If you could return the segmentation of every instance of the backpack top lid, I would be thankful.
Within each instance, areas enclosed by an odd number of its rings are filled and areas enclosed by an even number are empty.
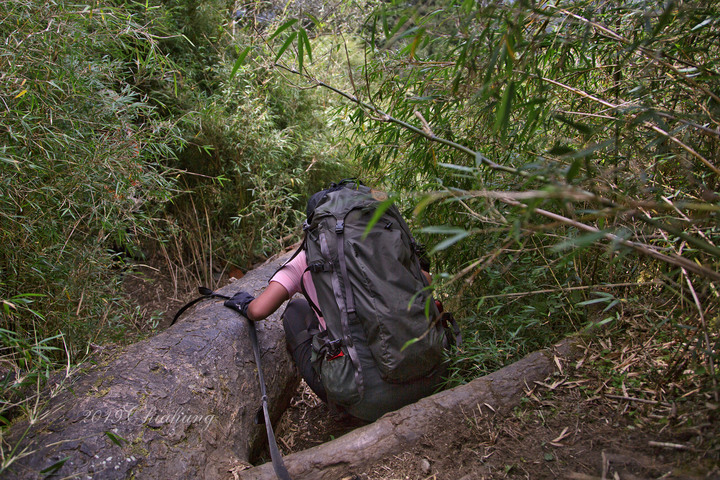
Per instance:
[[[365,192],[370,200],[371,196],[375,201],[383,201],[388,198],[381,192],[375,191],[364,185],[362,181],[355,179],[345,179],[337,183],[331,183],[329,188],[321,190],[312,195],[308,201],[306,208],[306,224],[310,224],[316,209],[328,199],[328,195],[339,190],[347,189]]]
[[[306,209],[306,213],[307,221],[310,222],[312,216],[315,210],[319,203],[323,200],[327,193],[329,189],[325,189],[317,192],[311,196],[308,202]]]

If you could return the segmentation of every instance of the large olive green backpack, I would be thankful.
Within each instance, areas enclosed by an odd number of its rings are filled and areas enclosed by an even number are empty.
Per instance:
[[[388,203],[370,188],[353,181],[345,181],[328,189],[318,203],[305,226],[304,247],[308,266],[318,296],[318,305],[310,304],[326,321],[327,331],[316,336],[313,342],[315,363],[331,400],[348,406],[360,400],[364,394],[363,369],[358,352],[359,346],[367,345],[382,378],[389,383],[405,383],[431,374],[442,361],[444,336],[439,320],[439,313],[420,267],[416,243],[396,206]],[[365,231],[372,222],[370,232]]]

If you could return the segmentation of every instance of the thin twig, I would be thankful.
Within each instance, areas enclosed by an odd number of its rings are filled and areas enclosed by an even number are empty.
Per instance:
[[[686,151],[698,159],[709,168],[720,176],[720,169],[714,165],[708,160],[692,148],[677,138],[651,122],[645,121],[643,125],[677,144]],[[586,92],[546,77],[539,77],[544,81],[560,87],[577,95],[591,100],[616,111],[624,105],[619,105],[613,104]]]
[[[621,206],[590,192],[566,188],[566,189],[517,192],[508,192],[485,190],[475,190],[463,192],[461,196],[479,197],[499,200],[504,202],[534,199],[559,199],[577,201],[594,201],[617,210],[651,208],[660,210],[672,208],[672,204],[668,205],[649,202],[632,201],[629,205]],[[646,214],[636,214],[635,218],[648,224],[662,232],[666,231],[681,238],[701,250],[716,257],[720,257],[720,249],[711,243],[689,235],[671,226],[663,224],[651,218]],[[459,197],[460,193],[447,191],[432,194],[433,201],[450,196]],[[720,207],[711,204],[710,211],[720,211]]]
[[[668,403],[652,400],[633,397],[616,395],[606,394],[605,397],[610,398],[629,401],[648,404],[666,406],[664,407],[669,407],[672,405]]]
[[[544,289],[531,291],[510,293],[503,294],[489,295],[482,296],[481,299],[503,298],[507,298],[531,295],[539,294],[552,293],[558,291],[571,291],[606,288],[616,288],[634,286],[659,285],[663,283],[658,280],[651,281],[638,283],[639,282],[633,282],[610,284],[598,284],[585,286],[567,287],[562,287],[550,289]]]
[[[662,196],[662,200],[668,204],[677,214],[681,216],[683,220],[687,222],[691,222],[691,219],[686,215],[679,209],[666,197]],[[715,246],[715,244],[706,236],[702,230],[695,228],[697,234],[703,238],[709,245]]]
[[[717,376],[715,375],[715,371],[708,331],[703,310],[695,290],[690,278],[683,269],[687,283],[698,311],[704,336],[705,343],[707,351],[705,356],[713,383],[713,391],[715,402],[720,402],[720,395],[718,389]]]
[[[626,240],[612,233],[607,232],[602,234],[606,239],[611,241],[633,249],[641,253],[665,262],[679,267],[683,267],[692,272],[720,282],[720,273],[693,262],[683,257],[676,254],[667,255],[657,251],[650,247],[639,243]],[[534,212],[551,219],[556,220],[579,229],[593,233],[602,233],[597,228],[554,213],[535,207]],[[510,205],[526,208],[528,206],[514,200],[508,199],[499,199]]]
[[[644,125],[656,132],[664,136],[668,139],[677,144],[682,148],[692,155],[698,159],[709,168],[719,175],[720,175],[720,169],[711,163],[704,157],[692,148],[674,136],[667,132],[661,128],[649,122],[644,122]]]
[[[720,103],[720,97],[716,94],[696,82],[689,76],[680,71],[673,65],[662,59],[655,51],[639,45],[639,50],[645,55],[673,72],[694,87],[699,89],[719,103]],[[579,20],[590,25],[618,41],[626,45],[634,44],[628,39],[620,35],[609,28],[599,24],[562,8],[560,12]]]
[[[667,442],[663,442],[649,441],[648,444],[650,446],[675,449],[682,450],[692,450],[692,447],[681,444]]]
[[[682,268],[682,271],[692,295],[694,303],[697,308],[704,336],[705,343],[707,350],[707,355],[705,355],[712,380],[713,380],[714,392],[714,397],[716,402],[720,402],[717,379],[715,372],[714,364],[711,353],[711,349],[709,336],[707,326],[705,319],[704,312],[691,280],[685,268]],[[684,242],[680,249],[684,248]]]
[[[534,176],[531,173],[519,170],[515,168],[499,164],[489,159],[481,153],[473,150],[465,146],[430,133],[426,133],[423,129],[393,117],[380,109],[361,100],[354,96],[301,72],[281,64],[275,62],[275,66],[305,78],[318,86],[328,89],[376,115],[375,119],[381,121],[393,123],[417,134],[429,140],[446,145],[464,153],[473,158],[477,164],[485,165],[493,170],[502,171],[526,177]],[[543,181],[543,177],[537,176],[533,177]]]
[[[476,164],[482,164],[494,170],[503,171],[527,177],[532,174],[499,164],[490,160],[479,152],[457,143],[437,136],[413,125],[395,118],[376,107],[362,101],[356,97],[303,73],[276,62],[275,66],[300,76],[317,85],[330,90],[365,109],[378,115],[382,121],[391,122],[432,141],[447,145],[472,157],[476,160]],[[603,234],[605,238],[611,241],[633,249],[641,253],[665,262],[681,267],[700,275],[720,281],[720,273],[714,271],[675,254],[669,255],[664,254],[646,245],[626,240],[608,232]],[[592,233],[601,233],[599,229],[579,222],[564,216],[553,213],[546,210],[536,208],[532,211],[538,214]],[[547,81],[613,109],[619,108],[617,106],[585,92],[552,80],[540,77]],[[497,195],[497,199],[511,205],[527,208],[527,206],[507,196]],[[538,176],[539,181],[544,179]],[[716,171],[720,174],[720,170]]]

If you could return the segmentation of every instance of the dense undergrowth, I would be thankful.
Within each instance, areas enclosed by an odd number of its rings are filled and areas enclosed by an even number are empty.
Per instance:
[[[0,116],[0,341],[1,421],[36,412],[32,397],[55,367],[80,361],[90,345],[146,335],[153,327],[118,289],[127,259],[159,258],[170,276],[212,286],[215,273],[231,266],[246,268],[298,240],[306,197],[331,181],[354,175],[395,195],[419,237],[431,250],[438,293],[460,320],[466,343],[453,357],[452,385],[483,374],[594,322],[613,324],[629,312],[657,331],[675,331],[665,379],[694,372],[717,403],[717,374],[720,183],[720,56],[718,6],[709,1],[632,2],[548,1],[485,2],[443,0],[430,2],[292,3],[286,10],[261,1],[238,5],[222,1],[78,2],[25,0],[0,3]]]
[[[308,192],[348,169],[337,161],[323,115],[312,92],[296,91],[260,64],[233,69],[237,47],[230,20],[233,6],[222,2],[78,3],[30,0],[0,3],[0,83],[2,90],[0,138],[0,302],[0,367],[2,428],[21,415],[37,418],[42,413],[43,385],[53,371],[81,362],[93,344],[131,341],[152,332],[159,320],[148,316],[119,288],[133,261],[165,266],[169,278],[213,286],[214,273],[233,265],[247,268],[296,239],[299,214]],[[3,470],[13,458],[12,446],[3,445]]]
[[[354,35],[339,35],[330,22],[313,22],[313,30],[292,19],[281,25],[273,37],[278,65],[305,88],[325,89],[346,102],[355,156],[363,176],[387,187],[405,207],[421,238],[433,248],[438,288],[450,308],[461,314],[468,342],[456,361],[452,384],[490,370],[569,333],[582,331],[590,322],[614,323],[623,309],[632,306],[646,312],[649,324],[657,323],[656,313],[681,334],[680,351],[695,345],[694,369],[704,371],[717,399],[718,248],[719,181],[718,148],[720,110],[716,5],[711,2],[544,2],[447,2],[414,3],[388,2],[376,5]],[[326,73],[339,57],[318,55],[314,47],[331,44],[345,65],[343,79]]]

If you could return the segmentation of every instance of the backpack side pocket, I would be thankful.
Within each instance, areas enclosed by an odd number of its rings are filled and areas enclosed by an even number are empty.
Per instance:
[[[313,367],[320,376],[328,396],[328,400],[342,406],[350,406],[356,404],[362,399],[355,381],[355,369],[349,356],[338,345],[337,350],[333,349],[332,342],[328,340],[327,332],[322,332],[313,337],[312,344],[313,349],[311,359]]]

